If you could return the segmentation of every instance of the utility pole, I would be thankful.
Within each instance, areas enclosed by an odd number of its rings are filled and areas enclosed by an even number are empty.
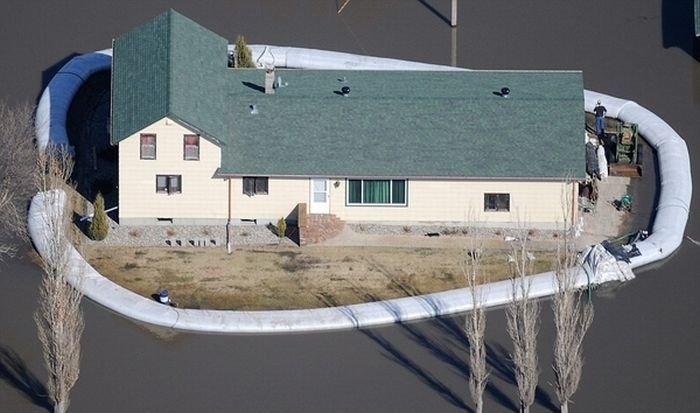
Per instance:
[[[451,54],[450,65],[454,67],[457,67],[457,28],[452,26],[451,31]]]
[[[457,10],[458,0],[452,0],[451,3],[451,16],[450,23],[452,27],[456,27],[457,25]]]

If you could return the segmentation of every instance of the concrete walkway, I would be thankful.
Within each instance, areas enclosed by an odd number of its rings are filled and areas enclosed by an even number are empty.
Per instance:
[[[159,304],[118,286],[95,271],[73,247],[69,246],[72,270],[68,278],[73,285],[94,301],[125,316],[145,322],[181,330],[227,333],[278,333],[342,329],[382,325],[468,311],[473,308],[470,290],[465,288],[420,296],[331,308],[284,311],[226,311],[177,309]],[[632,266],[639,266],[665,258],[680,245],[687,218],[692,188],[688,153],[683,140],[666,124],[652,113],[631,102],[592,92],[585,91],[585,107],[590,111],[595,101],[604,98],[610,114],[626,121],[640,124],[640,131],[653,147],[657,149],[662,185],[658,212],[652,235],[638,246],[644,255],[634,259]],[[313,56],[322,55],[324,62],[334,62],[349,70],[378,69],[385,60],[388,68],[421,70],[430,69],[430,65],[305,49],[294,49],[296,61],[318,62]],[[633,277],[630,266],[616,261],[598,247],[590,255],[587,270],[578,269],[575,285],[582,287],[617,280],[626,280]],[[38,193],[32,201],[29,213],[29,233],[40,255],[46,254],[49,240],[44,218],[46,209],[60,203],[64,196],[61,192]],[[50,96],[60,94],[61,90],[55,90],[52,80],[43,94],[39,104],[37,119],[37,139],[40,146],[45,147],[52,137],[47,120],[61,115],[53,113]],[[504,305],[511,299],[513,292],[511,281],[503,281],[479,287],[487,307]],[[556,289],[554,273],[550,272],[530,276],[532,298],[552,295]],[[275,58],[278,65],[285,54],[285,48],[275,48]],[[668,189],[665,177],[675,180]],[[75,76],[79,84],[87,77]],[[67,106],[62,105],[58,110],[67,110]],[[103,51],[99,54],[110,54],[110,51]],[[284,57],[285,64],[292,60]],[[362,65],[371,61],[367,68]]]

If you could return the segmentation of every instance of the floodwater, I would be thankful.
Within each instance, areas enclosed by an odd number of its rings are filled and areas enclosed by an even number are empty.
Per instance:
[[[0,95],[10,101],[35,100],[46,80],[70,54],[108,48],[116,35],[171,7],[230,39],[242,32],[251,42],[312,47],[446,64],[453,58],[453,39],[458,66],[485,69],[583,69],[586,88],[634,100],[658,113],[686,139],[693,161],[700,149],[700,64],[693,56],[692,0],[596,0],[578,2],[551,0],[460,2],[459,25],[455,32],[447,26],[449,0],[352,0],[339,17],[335,11],[345,0],[248,1],[168,1],[113,2],[102,0],[59,2],[24,2],[9,0],[0,3]],[[182,334],[147,328],[113,314],[86,300],[84,306],[86,319],[81,376],[72,394],[72,412],[371,411],[473,411],[467,388],[463,338],[459,335],[459,317],[360,331],[274,336],[226,336]],[[596,317],[585,343],[586,366],[572,412],[700,412],[699,312],[700,278],[697,273],[699,246],[687,241],[668,262],[637,272],[638,279],[618,289],[608,288],[595,294]],[[32,319],[40,274],[28,251],[0,266],[0,411],[47,412],[43,386],[46,377]],[[505,333],[503,310],[489,311],[488,338],[492,380],[486,396],[486,412],[514,411],[517,399],[506,357],[509,346]],[[548,304],[544,302],[540,344],[542,376],[534,413],[557,410],[550,368],[553,331]],[[699,214],[692,211],[686,234],[700,240]],[[643,186],[653,192],[653,181],[647,178]]]

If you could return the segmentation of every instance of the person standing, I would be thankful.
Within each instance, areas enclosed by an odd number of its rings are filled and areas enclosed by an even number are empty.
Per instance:
[[[600,136],[604,130],[605,114],[607,113],[607,109],[602,105],[600,100],[598,100],[596,105],[593,110],[595,117],[595,127],[596,135]]]

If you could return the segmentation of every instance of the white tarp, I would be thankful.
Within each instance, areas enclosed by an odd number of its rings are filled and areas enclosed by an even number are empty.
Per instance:
[[[605,151],[603,145],[598,145],[597,150],[597,154],[599,173],[602,180],[605,180],[608,176],[608,165],[607,160],[605,156]]]

